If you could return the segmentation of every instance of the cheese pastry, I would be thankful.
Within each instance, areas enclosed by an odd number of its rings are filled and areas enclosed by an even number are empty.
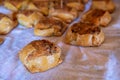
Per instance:
[[[104,27],[108,25],[111,21],[112,18],[109,12],[107,11],[102,10],[98,9],[92,9],[94,10],[89,10],[88,12],[84,14],[81,20],[82,22],[96,24],[94,25],[98,26],[101,25],[99,26],[104,26]]]
[[[37,24],[38,22],[44,18],[44,17],[40,12],[31,10],[25,10],[20,12],[19,12],[17,16],[18,22],[22,25],[26,27],[30,28]]]
[[[66,34],[65,38],[65,42],[69,44],[81,46],[97,46],[101,45],[104,40],[104,34],[100,28],[93,25],[94,24],[89,24],[78,22],[80,23],[75,23],[75,24],[71,26]]]
[[[61,57],[61,51],[60,47],[59,47],[53,43],[49,41],[45,40],[36,40],[31,42],[23,48],[19,53],[19,57],[22,62],[28,70],[32,73],[38,72],[42,72],[52,68],[56,66],[62,62]]]
[[[94,9],[100,9],[108,11],[111,13],[115,10],[115,5],[113,1],[111,0],[93,0],[92,3],[92,4],[91,8]]]
[[[67,28],[67,24],[62,21],[49,17],[47,17],[47,18],[41,21],[35,26],[34,30],[34,34],[38,36],[60,36],[64,33]]]
[[[9,33],[12,29],[16,27],[18,23],[15,17],[16,16],[9,17],[1,13],[0,14],[0,34],[5,34]]]

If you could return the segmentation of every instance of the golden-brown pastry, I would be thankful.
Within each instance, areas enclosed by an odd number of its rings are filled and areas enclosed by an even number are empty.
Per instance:
[[[101,45],[104,40],[104,34],[100,28],[93,25],[94,24],[89,24],[78,22],[80,23],[75,23],[75,24],[71,26],[66,34],[65,38],[65,42],[69,44],[81,46],[97,46]]]
[[[85,4],[84,4],[83,0],[65,0],[66,4],[66,6],[70,8],[75,9],[78,11],[83,11],[84,9]]]
[[[4,39],[0,37],[0,46],[4,41]]]
[[[9,33],[12,29],[16,27],[18,23],[15,17],[17,16],[14,16],[14,14],[10,17],[7,16],[1,13],[0,14],[0,34],[5,34]]]
[[[32,1],[31,1],[27,8],[29,10],[36,10],[40,11],[43,15],[48,15],[49,13],[49,1],[47,0],[34,0]]]
[[[67,5],[63,5],[59,2],[61,1],[53,1],[55,2],[51,2],[49,12],[49,16],[50,16],[60,19],[65,22],[68,23],[72,22],[76,17],[77,19],[78,13],[79,12],[75,9],[71,9],[66,6]]]
[[[34,30],[34,34],[38,36],[60,36],[64,33],[67,28],[67,24],[62,21],[49,17],[47,17],[47,18],[41,21],[35,26]]]
[[[36,40],[31,42],[23,48],[19,53],[19,57],[22,62],[29,71],[33,73],[36,72],[42,72],[47,70],[56,66],[62,62],[61,57],[61,51],[60,47],[59,47],[53,43],[49,41],[45,40]]]
[[[111,21],[112,18],[109,12],[107,11],[102,10],[98,9],[92,9],[94,10],[89,10],[88,12],[84,14],[81,20],[82,22],[96,24],[94,25],[98,26],[101,25],[99,26],[104,26],[104,27],[108,25]]]
[[[113,1],[111,0],[93,0],[92,3],[92,4],[91,8],[94,9],[100,9],[108,11],[112,13],[115,9],[115,5]]]
[[[15,11],[22,10],[26,9],[29,3],[29,0],[8,0],[4,1],[4,7],[5,7],[10,10]]]
[[[31,10],[25,10],[20,12],[19,12],[17,16],[18,22],[22,25],[26,27],[30,28],[37,24],[40,20],[44,18],[44,17],[40,12]]]

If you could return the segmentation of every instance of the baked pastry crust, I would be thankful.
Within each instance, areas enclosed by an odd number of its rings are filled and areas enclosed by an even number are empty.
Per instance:
[[[61,4],[60,1],[53,1],[55,2],[51,2],[49,12],[49,16],[54,17],[60,19],[65,22],[68,23],[72,22],[73,20],[77,18],[79,13],[78,12],[76,9],[70,8],[65,5],[59,5]]]
[[[43,1],[39,0],[32,0],[29,4],[27,8],[29,10],[36,10],[40,11],[43,15],[48,15],[49,13],[49,1],[47,0],[41,0]]]
[[[8,17],[8,16],[1,13],[0,14],[0,34],[2,34],[3,35],[8,33],[17,26],[18,23],[15,17],[16,17],[13,13],[11,17]]]
[[[24,47],[19,53],[19,57],[22,62],[28,70],[32,73],[38,72],[42,72],[54,67],[61,63],[62,61],[60,57],[61,57],[61,50],[58,46],[53,43],[46,40],[36,40],[34,41],[33,41]]]
[[[65,40],[65,43],[72,44],[72,45],[85,46],[99,46],[103,43],[104,39],[104,34],[100,28],[99,27],[95,27],[93,24],[89,24],[78,22],[80,23],[77,23],[72,26],[70,27],[72,28],[69,28],[66,34],[65,38],[64,42]]]
[[[29,0],[6,0],[6,2],[5,0],[3,4],[4,6],[5,7],[10,10],[15,11],[22,10],[26,9],[29,3]]]
[[[115,5],[113,1],[111,0],[93,0],[92,3],[92,4],[91,8],[94,9],[100,9],[108,11],[111,13],[114,12],[115,8]]]
[[[41,21],[35,26],[34,30],[34,34],[38,36],[60,36],[64,33],[67,28],[67,24],[62,21],[56,19],[51,17],[47,17],[47,18]]]
[[[28,28],[30,28],[37,24],[38,22],[44,18],[44,17],[39,11],[29,10],[25,10],[20,12],[17,14],[17,16],[18,22],[22,25]]]
[[[80,0],[66,0],[65,3],[66,1],[66,6],[70,8],[75,9],[80,12],[81,11],[85,10],[84,9],[84,5],[85,7],[84,1]]]
[[[99,25],[104,27],[108,25],[111,21],[112,19],[111,14],[107,11],[102,10],[98,9],[92,9],[94,10],[89,10],[88,12],[84,14],[81,20],[81,22],[87,23],[91,23],[97,26],[99,26]]]

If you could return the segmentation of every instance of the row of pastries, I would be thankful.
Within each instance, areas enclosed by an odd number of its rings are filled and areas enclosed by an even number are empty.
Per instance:
[[[68,44],[80,46],[100,46],[103,42],[105,38],[104,33],[101,28],[102,27],[107,27],[108,25],[111,21],[112,20],[111,13],[113,13],[115,9],[115,5],[112,0],[92,0],[92,4],[90,10],[89,10],[85,13],[83,15],[80,20],[76,23],[69,27],[68,26],[69,24],[77,18],[82,11],[84,11],[86,3],[89,1],[87,0],[18,0],[6,0],[4,1],[0,1],[0,4],[4,6],[6,8],[12,11],[14,13],[10,15],[12,16],[7,16],[3,14],[0,14],[0,24],[1,22],[0,34],[5,34],[9,33],[12,29],[16,27],[18,23],[28,28],[34,28],[34,35],[39,36],[62,36],[65,31],[67,30],[67,31],[64,38],[64,42]],[[56,66],[62,62],[61,57],[61,52],[62,52],[61,48],[54,43],[47,40],[35,40],[26,45],[19,53],[19,57],[22,62],[29,71],[33,73],[38,72],[42,72],[47,70]]]

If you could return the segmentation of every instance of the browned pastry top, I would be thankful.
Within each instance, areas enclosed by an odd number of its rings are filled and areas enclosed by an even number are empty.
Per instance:
[[[89,11],[85,18],[83,18],[83,21],[87,23],[91,23],[96,24],[96,23],[105,13],[105,11],[103,10],[97,9],[93,9],[95,10],[91,10],[90,13]]]
[[[45,25],[46,25],[46,27],[44,26],[40,26],[37,28],[41,29],[44,29],[49,28],[55,26],[59,27],[60,29],[66,25],[63,24],[65,23],[61,21],[50,17],[46,17],[48,18],[44,19],[41,21],[39,22],[41,23]]]
[[[90,19],[93,18],[91,19],[96,18],[103,16],[105,12],[104,10],[96,9],[92,10],[88,15],[87,13],[87,18],[85,19]]]
[[[92,34],[96,33],[99,34],[100,32],[100,28],[93,25],[94,24],[81,23],[82,22],[74,24],[71,28],[72,32],[77,33],[81,34],[79,35],[88,34]]]
[[[46,40],[34,40],[36,41],[32,41],[29,45],[31,45],[35,50],[34,49],[28,57],[28,59],[34,59],[35,57],[39,57],[43,55],[43,56],[47,55],[51,55],[57,52],[58,50],[57,51],[57,46],[55,46],[55,44]]]

